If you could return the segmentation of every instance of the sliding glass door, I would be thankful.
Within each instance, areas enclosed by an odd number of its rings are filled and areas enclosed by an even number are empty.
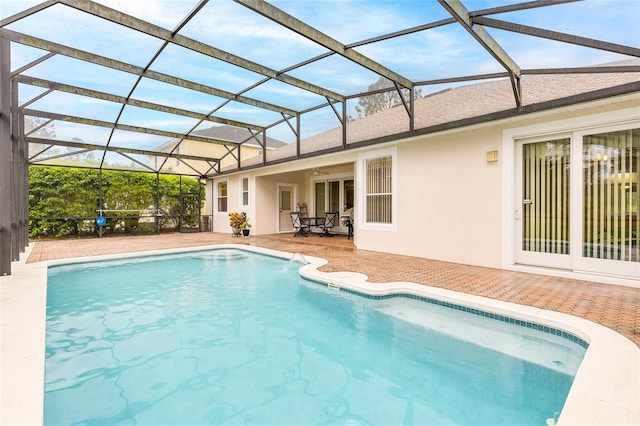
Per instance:
[[[314,204],[313,208],[316,216],[321,217],[327,212],[331,212],[338,211],[340,216],[347,210],[354,207],[354,181],[353,177],[342,178],[327,176],[326,180],[317,178],[313,181],[314,199]],[[339,221],[336,224],[336,229],[342,231],[343,229]]]
[[[323,216],[325,212],[330,212],[341,211],[340,207],[341,203],[340,181],[322,181],[320,182],[315,182],[315,216],[319,217]]]
[[[570,267],[570,238],[571,234],[570,223],[571,208],[570,201],[570,138],[560,138],[558,139],[522,143],[518,144],[518,162],[520,170],[519,174],[516,215],[518,242],[517,259],[518,263],[565,268]]]
[[[582,158],[581,177],[582,219],[581,258],[578,267],[584,270],[622,275],[636,274],[640,278],[640,235],[638,174],[640,167],[640,128],[582,135]]]
[[[578,131],[555,137],[516,142],[516,161],[515,204],[516,263],[566,269],[640,279],[640,202],[638,177],[640,168],[640,129],[611,128],[606,131]]]

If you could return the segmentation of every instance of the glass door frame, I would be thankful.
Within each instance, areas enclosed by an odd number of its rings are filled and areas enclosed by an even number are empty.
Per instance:
[[[309,189],[311,196],[312,205],[308,207],[310,212],[317,212],[316,199],[316,184],[323,182],[325,183],[325,199],[324,212],[328,207],[328,203],[329,191],[327,183],[332,182],[339,182],[339,205],[341,206],[339,210],[339,217],[344,211],[345,202],[346,204],[344,189],[344,182],[348,180],[353,180],[355,189],[355,182],[353,173],[338,173],[334,174],[331,174],[312,176],[310,180],[310,187]],[[338,217],[338,219],[335,224],[334,229],[340,232],[347,232],[347,228],[343,226]],[[354,205],[355,203],[355,193],[354,195]]]
[[[281,208],[281,192],[291,190],[291,205],[292,211],[297,204],[298,192],[298,185],[294,183],[277,183],[276,188],[277,186],[276,196],[277,198],[275,207],[276,209],[275,218],[276,216],[276,233],[285,233],[293,231],[293,226],[289,227],[284,227],[280,225],[283,223],[290,223],[290,217],[288,222],[286,222],[286,218],[282,219],[281,217],[283,212]]]
[[[558,254],[523,250],[523,242],[524,236],[523,232],[524,210],[526,208],[524,202],[523,185],[524,181],[523,172],[523,149],[524,145],[533,144],[552,140],[569,139],[570,151],[570,162],[573,163],[573,154],[575,150],[572,137],[570,133],[558,133],[560,134],[548,135],[532,138],[520,139],[515,142],[514,208],[515,254],[515,263],[520,264],[547,267],[567,270],[572,268],[572,259],[573,247],[571,243],[575,231],[572,218],[572,212],[574,208],[574,202],[572,194],[574,185],[572,173],[570,179],[570,190],[567,195],[568,199],[570,215],[569,226],[569,254]]]
[[[574,196],[579,199],[580,203],[574,217],[578,229],[576,229],[575,238],[571,240],[571,251],[576,254],[573,257],[573,270],[576,271],[597,274],[603,274],[625,278],[631,277],[632,278],[640,279],[640,262],[627,261],[589,257],[583,256],[584,228],[583,223],[584,219],[583,180],[583,138],[586,136],[609,132],[622,131],[640,127],[640,120],[639,122],[597,127],[586,129],[577,130],[573,132],[576,141],[575,148],[575,162],[579,167],[572,167],[572,182],[579,182],[576,186]]]

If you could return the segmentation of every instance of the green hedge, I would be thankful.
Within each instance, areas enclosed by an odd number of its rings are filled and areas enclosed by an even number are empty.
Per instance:
[[[169,175],[160,175],[157,183],[155,174],[147,173],[103,170],[101,183],[99,170],[89,169],[42,166],[30,166],[29,171],[29,232],[31,237],[46,236],[58,237],[97,233],[99,228],[94,224],[98,209],[117,210],[104,212],[108,222],[103,229],[103,233],[121,232],[128,233],[143,233],[156,232],[157,226],[153,215],[156,204],[156,186],[159,193],[159,207],[162,214],[158,222],[162,228],[177,228],[180,215],[180,197],[182,192],[183,212],[187,226],[197,226],[200,210],[204,203],[204,189],[195,178],[182,177],[182,184],[179,176]],[[197,191],[200,191],[202,203],[198,203]]]

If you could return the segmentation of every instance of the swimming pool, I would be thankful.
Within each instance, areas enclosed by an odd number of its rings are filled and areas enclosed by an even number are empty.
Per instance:
[[[49,268],[45,414],[46,424],[68,424],[76,422],[162,424],[245,422],[249,424],[542,424],[562,407],[585,350],[585,343],[568,333],[505,316],[432,300],[405,293],[405,297],[364,296],[300,278],[295,262],[235,250],[223,249],[168,256],[138,258]]]

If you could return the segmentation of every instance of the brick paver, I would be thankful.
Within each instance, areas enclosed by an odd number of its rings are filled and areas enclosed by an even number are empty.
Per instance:
[[[234,238],[230,234],[212,233],[178,234],[69,240],[36,241],[27,263],[56,259],[170,248],[191,247],[222,243],[249,244],[262,247],[324,258],[330,262],[321,269],[326,272],[351,271],[367,274],[371,283],[398,281],[408,281],[569,314],[599,323],[620,333],[640,346],[640,289],[606,284],[458,264],[356,249],[351,241],[342,236],[331,238],[320,238],[315,235],[305,238],[294,238],[289,234],[283,234]]]

